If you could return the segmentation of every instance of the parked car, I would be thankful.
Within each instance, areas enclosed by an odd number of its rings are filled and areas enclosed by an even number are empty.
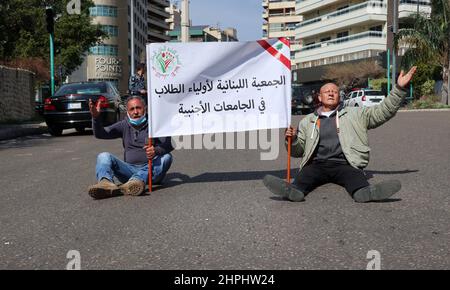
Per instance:
[[[307,114],[313,111],[314,109],[314,100],[315,90],[306,90],[301,87],[293,83],[292,88],[292,100],[291,107],[293,116],[294,115],[301,113],[299,114]]]
[[[345,98],[344,102],[347,106],[362,107],[368,107],[380,104],[385,98],[385,96],[382,92],[382,91],[377,90],[365,89],[358,89],[360,90],[355,90],[349,93]]]
[[[82,132],[88,127],[92,126],[92,118],[89,109],[89,99],[96,103],[101,100],[101,118],[105,125],[109,125],[114,123],[121,119],[125,112],[120,107],[121,100],[119,91],[109,82],[82,82],[78,83],[71,83],[62,85],[52,97],[44,99],[44,118],[47,124],[50,134],[54,136],[61,136],[64,129],[75,128],[78,132]]]

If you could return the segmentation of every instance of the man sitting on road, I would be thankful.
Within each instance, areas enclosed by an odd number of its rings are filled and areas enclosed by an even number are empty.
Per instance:
[[[95,199],[100,199],[115,196],[122,194],[136,196],[141,195],[144,191],[145,185],[148,181],[148,160],[152,158],[152,182],[155,184],[160,184],[164,178],[172,163],[172,156],[170,153],[173,149],[170,138],[152,139],[152,146],[148,146],[148,125],[145,102],[140,96],[132,96],[126,101],[127,113],[127,118],[108,127],[103,127],[100,117],[100,101],[95,105],[90,99],[89,104],[92,117],[93,128],[95,137],[101,139],[111,139],[122,138],[124,150],[124,162],[110,153],[105,152],[98,155],[96,167],[96,175],[98,183],[89,188],[89,195]],[[115,176],[123,185],[117,186],[113,180]]]
[[[300,166],[300,170],[293,183],[288,183],[281,179],[269,175],[264,178],[264,183],[274,194],[282,196],[292,201],[304,201],[304,196],[319,186],[328,183],[334,183],[345,187],[356,202],[364,202],[385,200],[401,189],[401,183],[397,180],[386,181],[370,186],[362,169],[366,167],[369,161],[368,130],[379,127],[394,116],[403,102],[407,94],[406,88],[416,71],[414,66],[406,75],[401,71],[397,84],[386,99],[379,105],[367,108],[349,107],[344,107],[340,100],[338,87],[332,83],[328,83],[321,88],[319,97],[320,107],[313,113],[308,115],[299,122],[298,132],[291,127],[286,130],[286,137],[292,137],[291,156],[296,157],[303,157]]]

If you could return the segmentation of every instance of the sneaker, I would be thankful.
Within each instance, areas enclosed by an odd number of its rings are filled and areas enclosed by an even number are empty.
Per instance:
[[[125,195],[138,196],[142,194],[144,192],[145,186],[144,182],[140,180],[134,179],[132,179],[125,183],[120,186],[119,187],[121,192]]]
[[[116,196],[120,195],[120,190],[118,186],[112,182],[107,179],[102,179],[101,181],[96,184],[89,187],[88,192],[91,197],[95,199],[102,199]]]
[[[401,185],[400,181],[396,180],[391,180],[387,181],[384,181],[377,184],[368,186],[360,189],[355,192],[352,198],[357,202],[364,203],[362,202],[377,201],[386,200],[401,189]]]
[[[263,180],[264,185],[273,193],[276,195],[284,197],[292,201],[296,202],[303,201],[305,196],[304,193],[297,188],[292,184],[285,181],[277,177],[270,175],[266,175]]]

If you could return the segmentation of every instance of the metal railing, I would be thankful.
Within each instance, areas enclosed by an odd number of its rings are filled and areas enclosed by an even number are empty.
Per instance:
[[[327,41],[309,45],[301,48],[300,51],[306,51],[319,48],[324,46],[328,46],[335,45],[363,38],[367,38],[371,37],[380,38],[386,37],[386,34],[382,32],[376,31],[367,31],[365,32],[356,34]]]
[[[355,5],[327,14],[311,19],[302,22],[298,24],[298,27],[302,27],[313,24],[318,22],[327,20],[332,18],[337,17],[348,14],[352,12],[370,7],[374,8],[377,7],[381,8],[386,7],[386,3],[383,1],[384,2],[378,1],[369,1],[367,2],[366,2]]]

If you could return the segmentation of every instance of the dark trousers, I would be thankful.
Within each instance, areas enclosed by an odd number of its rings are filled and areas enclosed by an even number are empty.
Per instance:
[[[369,186],[367,179],[362,170],[356,169],[347,163],[343,163],[328,161],[313,161],[313,162],[303,167],[294,180],[294,183],[300,190],[306,194],[312,191],[316,188],[327,183],[334,183],[342,186],[352,195],[357,190],[364,187]]]

